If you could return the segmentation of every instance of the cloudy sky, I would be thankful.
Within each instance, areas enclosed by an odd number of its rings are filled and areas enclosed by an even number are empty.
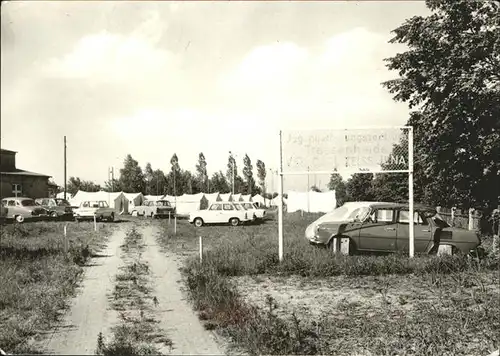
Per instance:
[[[405,49],[387,41],[393,36],[389,32],[411,16],[428,14],[423,1],[275,2],[122,2],[115,1],[69,2],[16,1],[1,3],[1,147],[17,151],[18,168],[52,175],[58,184],[63,184],[63,135],[68,137],[68,175],[104,183],[109,166],[121,167],[125,154],[130,153],[143,166],[150,161],[153,168],[170,169],[170,157],[177,152],[181,168],[194,170],[198,153],[203,152],[207,159],[209,173],[226,168],[228,151],[236,152],[240,173],[244,154],[248,153],[254,165],[257,159],[263,160],[268,168],[276,168],[279,157],[279,129],[365,125],[404,125],[408,117],[407,105],[395,103],[380,83],[398,75],[387,71],[382,60]],[[285,180],[285,189],[304,189],[308,178],[295,176]],[[329,178],[323,176],[310,177],[310,182],[324,186]]]

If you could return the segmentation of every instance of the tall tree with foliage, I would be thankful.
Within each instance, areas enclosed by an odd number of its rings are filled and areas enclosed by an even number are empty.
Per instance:
[[[385,87],[393,94],[396,101],[407,102],[412,110],[408,124],[414,126],[414,156],[420,165],[420,175],[415,178],[415,185],[424,187],[423,198],[427,203],[447,206],[456,205],[463,208],[471,206],[491,209],[497,205],[500,192],[500,97],[500,44],[499,5],[492,1],[446,0],[427,0],[426,5],[433,12],[428,17],[414,16],[393,31],[395,35],[391,42],[408,45],[408,50],[386,60],[388,68],[399,72],[400,78],[385,82]]]
[[[208,184],[207,163],[204,155],[201,151],[198,158],[198,162],[196,166],[196,178],[197,184],[196,182],[198,192],[205,192],[205,190],[208,194]]]
[[[165,174],[162,170],[158,169],[157,169],[152,172],[151,180],[149,182],[149,194],[152,195],[162,195],[168,193],[168,183],[167,178]]]
[[[153,179],[153,175],[154,173],[152,168],[151,163],[148,162],[144,170],[145,188],[146,195],[151,195],[151,184]]]
[[[341,175],[337,173],[333,173],[330,178],[330,180],[328,184],[328,189],[336,191],[335,192],[337,206],[341,206],[346,200],[347,192],[346,183],[343,179]]]
[[[103,189],[104,191],[109,192],[118,192],[123,191],[120,180],[115,178],[113,178],[105,182],[105,185]]]
[[[125,157],[123,168],[120,169],[120,176],[119,181],[120,187],[124,192],[128,193],[132,193],[143,192],[145,184],[144,175],[141,168],[136,160],[129,154]]]
[[[231,192],[231,188],[223,172],[219,171],[220,172],[215,172],[212,176],[210,180],[210,190],[214,192],[218,192],[222,194]]]
[[[253,167],[251,161],[247,153],[245,156],[243,160],[244,166],[243,171],[243,175],[245,179],[245,189],[243,193],[246,194],[253,194],[255,191],[256,187],[255,180],[253,177]]]
[[[230,153],[228,159],[227,169],[226,174],[227,180],[229,184],[231,191],[233,188],[233,180],[234,182],[234,193],[237,193],[239,190],[239,185],[240,181],[238,179],[238,171],[236,161],[232,153]]]
[[[264,162],[260,160],[257,160],[256,165],[257,168],[257,172],[258,182],[262,189],[260,190],[264,193],[266,193],[266,183],[265,181],[267,172],[266,171],[266,167]]]
[[[347,196],[347,201],[368,201],[373,200],[372,187],[373,173],[355,173],[347,182],[346,186]]]
[[[67,184],[67,193],[74,195],[80,190],[87,192],[96,192],[101,190],[101,186],[91,181],[81,180],[80,178],[76,177],[70,177]]]
[[[182,194],[179,194],[179,191],[177,186],[179,177],[180,169],[178,158],[176,154],[177,153],[174,153],[170,160],[171,166],[171,171],[169,175],[172,179],[172,184],[171,188],[172,190],[171,194],[176,196]]]

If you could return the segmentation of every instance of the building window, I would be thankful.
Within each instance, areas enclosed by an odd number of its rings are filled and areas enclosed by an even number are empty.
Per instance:
[[[22,185],[20,184],[13,184],[12,187],[13,188],[12,192],[15,197],[19,197],[22,196]]]

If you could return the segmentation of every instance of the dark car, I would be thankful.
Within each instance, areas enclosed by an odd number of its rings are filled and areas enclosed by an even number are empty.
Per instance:
[[[381,202],[348,202],[320,218],[308,226],[305,233],[305,237],[310,243],[333,248],[334,237],[349,239],[349,251],[394,252],[409,252],[409,204],[404,204]],[[414,239],[415,253],[436,253],[440,245],[450,245],[453,253],[461,252],[466,254],[474,249],[481,243],[475,231],[451,228],[437,212],[434,208],[414,204]]]
[[[35,200],[35,202],[48,211],[49,216],[53,218],[63,218],[68,219],[73,218],[73,210],[70,203],[66,200],[61,198],[40,198]]]
[[[36,204],[34,200],[30,198],[24,197],[11,197],[2,199],[2,207],[7,208],[6,217],[8,219],[14,219],[16,222],[21,223],[28,219],[37,219],[42,218],[47,216],[48,214],[47,210]]]

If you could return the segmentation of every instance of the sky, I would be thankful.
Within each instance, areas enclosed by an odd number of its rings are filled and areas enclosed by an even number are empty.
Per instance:
[[[125,156],[130,153],[143,168],[149,161],[154,169],[170,170],[170,157],[176,152],[181,168],[194,171],[199,152],[204,152],[209,174],[226,168],[229,151],[236,155],[238,170],[241,175],[244,155],[249,154],[256,176],[256,159],[262,160],[268,169],[277,169],[279,162],[279,130],[310,128],[341,128],[345,126],[404,125],[410,112],[406,104],[395,102],[381,83],[399,74],[388,71],[383,60],[405,50],[401,45],[387,43],[394,36],[390,32],[412,16],[429,14],[423,1],[271,2],[155,2],[95,1],[87,2],[1,1],[1,148],[17,151],[17,168],[51,175],[56,183],[64,185],[63,136],[67,137],[67,174],[102,184],[108,179],[108,167],[122,168]],[[285,176],[283,190],[306,190],[308,176]],[[327,175],[310,175],[309,185],[315,184],[324,189],[329,180]],[[268,171],[267,185],[276,189],[278,180]]]

